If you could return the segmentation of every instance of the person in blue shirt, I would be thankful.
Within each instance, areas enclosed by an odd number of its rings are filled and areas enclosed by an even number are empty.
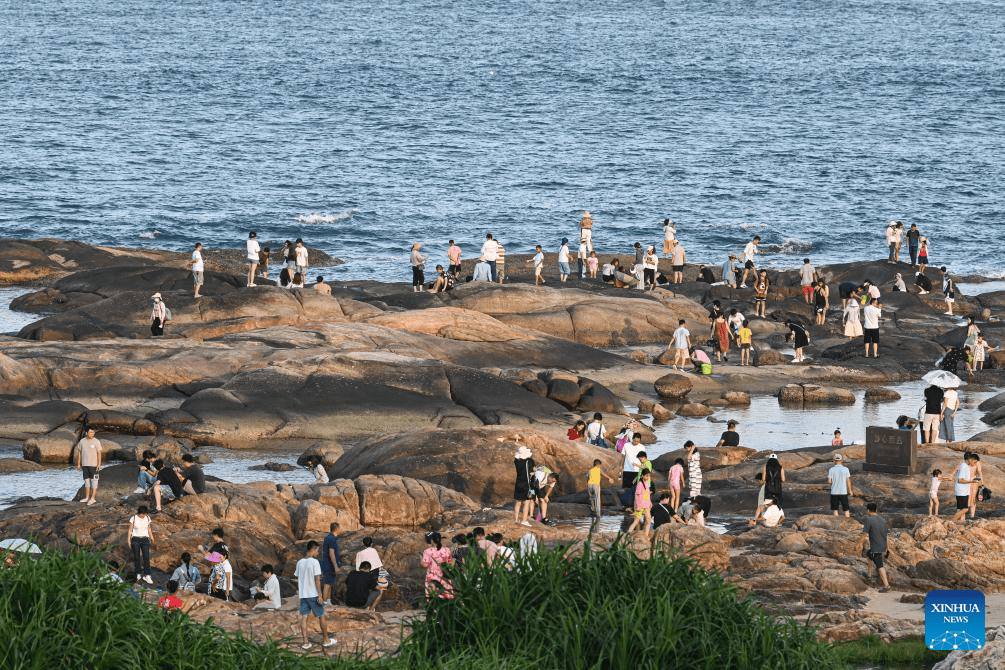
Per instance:
[[[341,558],[338,534],[340,526],[336,521],[330,524],[330,531],[323,541],[321,561],[322,593],[322,603],[327,603],[333,595],[335,585],[337,581],[337,571],[341,564]]]

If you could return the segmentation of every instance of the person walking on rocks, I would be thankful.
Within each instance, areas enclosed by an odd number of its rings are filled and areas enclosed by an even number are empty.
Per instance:
[[[700,456],[697,448],[693,441],[687,440],[684,445],[688,467],[688,478],[689,494],[692,499],[701,495],[702,479],[702,472],[700,462]]]
[[[202,255],[203,244],[196,242],[189,264],[193,274],[194,298],[201,297],[200,292],[204,282],[204,263]]]
[[[141,504],[137,509],[136,514],[129,519],[129,529],[127,535],[127,540],[132,553],[137,582],[144,581],[148,584],[153,584],[150,567],[150,548],[155,544],[151,524],[151,519],[147,506]]]
[[[880,300],[876,299],[862,308],[863,322],[863,335],[865,351],[865,357],[869,358],[870,343],[872,346],[873,357],[878,359],[879,331],[879,323],[882,312],[882,308]]]
[[[884,558],[887,553],[887,542],[888,528],[884,519],[877,514],[877,504],[871,501],[867,506],[867,517],[863,524],[863,534],[860,538],[857,546],[859,551],[864,550],[868,542],[867,557],[872,560],[877,569],[878,576],[883,586],[878,590],[883,594],[889,591],[889,583],[886,570],[884,566]]]
[[[975,453],[971,453],[971,479],[969,501],[970,520],[976,520],[976,506],[978,499],[978,493],[982,483],[982,467],[979,455]]]
[[[584,210],[583,215],[580,221],[580,239],[586,244],[589,251],[593,251],[592,237],[593,221],[590,212]]]
[[[515,453],[514,460],[516,475],[514,494],[514,523],[530,526],[529,518],[534,506],[533,499],[535,495],[532,486],[532,476],[536,466],[532,458],[532,452],[525,446],[520,446]]]
[[[747,288],[746,284],[746,280],[749,272],[755,279],[757,276],[754,259],[756,256],[761,239],[759,235],[755,235],[749,243],[745,247],[741,258],[744,268],[740,284],[740,288]]]
[[[257,238],[257,233],[251,230],[246,245],[246,255],[248,266],[247,287],[255,287],[255,276],[260,259],[259,255],[261,250]]]
[[[679,326],[673,334],[673,341],[674,355],[672,368],[682,370],[688,357],[688,352],[691,347],[691,338],[684,319],[678,321]]]
[[[834,516],[839,516],[839,510],[843,509],[845,518],[850,517],[850,508],[849,499],[853,492],[850,471],[843,463],[843,456],[839,453],[833,456],[834,465],[828,470],[828,483],[830,487],[830,507]]]
[[[729,326],[725,318],[725,315],[720,312],[715,319],[713,323],[713,331],[716,344],[716,352],[717,362],[723,361],[728,362],[728,355],[731,337],[729,330]]]
[[[307,542],[305,556],[297,562],[295,572],[298,584],[298,593],[300,601],[299,609],[303,650],[310,650],[314,645],[308,640],[308,615],[312,614],[318,621],[323,641],[322,646],[327,647],[335,645],[338,641],[329,635],[325,619],[324,608],[319,599],[319,594],[321,590],[321,567],[317,559],[318,551],[318,543],[314,540]]]
[[[960,407],[959,394],[957,388],[949,388],[944,391],[940,425],[939,426],[939,437],[947,442],[956,442],[954,423],[956,414]]]
[[[587,490],[591,508],[591,517],[599,519],[602,513],[601,498],[601,477],[607,479],[609,483],[614,484],[615,480],[603,472],[601,468],[602,462],[600,459],[594,459],[593,466],[588,473],[588,481]]]
[[[939,433],[939,426],[943,412],[945,392],[939,386],[931,385],[924,390],[925,404],[925,409],[922,427],[922,432],[925,443],[933,443],[936,437]]]
[[[964,520],[970,507],[971,485],[974,481],[973,466],[976,462],[972,453],[966,452],[962,455],[963,460],[952,473],[952,480],[954,484],[954,493],[956,500],[956,513],[951,520],[955,522]]]
[[[650,537],[650,529],[652,525],[651,511],[652,507],[650,486],[651,470],[643,470],[640,475],[637,484],[635,485],[634,506],[634,518],[632,523],[627,532],[631,533],[635,530],[641,528],[646,539]]]
[[[534,270],[535,286],[545,283],[543,276],[544,256],[541,245],[535,245],[535,254],[532,260]]]
[[[767,276],[767,271],[762,269],[756,277],[754,286],[755,294],[754,298],[755,312],[755,316],[759,316],[766,319],[766,304],[770,287],[770,281]]]
[[[95,436],[94,428],[88,428],[85,437],[78,441],[75,451],[75,457],[76,469],[82,471],[84,486],[84,498],[81,502],[90,505],[96,504],[96,495],[98,488],[98,473],[101,467],[102,459],[102,448],[101,443]]]
[[[163,336],[165,323],[168,319],[168,311],[160,293],[158,292],[152,296],[153,303],[151,315],[151,334],[155,337]]]
[[[422,292],[425,281],[424,272],[424,265],[428,257],[419,253],[422,247],[422,243],[414,243],[411,249],[410,262],[412,270],[412,292]]]

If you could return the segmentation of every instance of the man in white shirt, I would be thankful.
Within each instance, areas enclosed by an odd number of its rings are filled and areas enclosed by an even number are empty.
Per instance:
[[[881,315],[881,304],[878,300],[874,300],[862,309],[863,323],[863,333],[865,352],[865,357],[869,358],[870,344],[872,344],[872,350],[874,358],[878,358],[879,330],[879,322]]]
[[[558,261],[560,278],[560,282],[566,282],[570,273],[569,260],[570,262],[570,255],[567,238],[563,238],[558,253]]]
[[[202,253],[203,244],[197,242],[191,257],[190,265],[193,273],[194,295],[195,299],[201,297],[200,292],[202,286],[204,282],[204,263]]]
[[[312,613],[318,620],[323,640],[322,646],[328,647],[337,643],[336,639],[328,635],[323,606],[318,599],[321,589],[321,571],[320,564],[317,559],[319,544],[315,541],[309,541],[306,547],[305,557],[299,560],[296,565],[295,574],[298,584],[298,593],[300,601],[299,611],[301,622],[301,630],[303,643],[301,648],[306,651],[314,646],[308,639],[308,615]]]
[[[800,279],[801,287],[805,303],[810,305],[813,301],[813,287],[817,279],[816,271],[809,258],[804,258],[802,267],[800,270]]]
[[[257,233],[253,230],[249,235],[247,242],[247,260],[249,268],[247,282],[247,287],[256,287],[255,278],[256,272],[259,262],[260,247],[257,241]]]
[[[622,486],[626,489],[631,489],[636,485],[639,474],[642,467],[642,462],[640,456],[645,453],[645,449],[641,442],[641,435],[635,433],[632,437],[632,442],[624,447],[623,453],[624,457]]]
[[[96,494],[98,487],[98,472],[101,466],[102,458],[102,447],[100,441],[95,438],[95,429],[89,428],[86,433],[86,437],[82,438],[76,446],[75,453],[76,468],[82,472],[84,482],[85,498],[81,501],[88,505],[96,504]]]
[[[686,321],[680,318],[678,330],[674,331],[672,345],[674,349],[674,357],[672,365],[675,369],[683,369],[688,356],[688,352],[691,346],[690,334],[686,326]]]
[[[742,275],[740,288],[747,288],[745,281],[750,272],[755,278],[757,275],[754,259],[758,251],[758,246],[760,242],[760,235],[755,235],[749,243],[745,247],[742,256],[741,261],[744,265],[744,269]]]
[[[601,413],[597,412],[593,415],[593,420],[587,425],[586,434],[587,441],[591,444],[605,448],[609,448],[606,439],[607,432],[603,421],[603,417]]]
[[[490,269],[492,282],[497,282],[497,269],[496,264],[498,257],[498,246],[496,242],[493,238],[492,234],[487,234],[481,250],[481,260],[488,263]]]
[[[295,253],[295,270],[301,274],[306,281],[306,274],[308,266],[308,251],[304,244],[303,240],[298,238],[296,242]]]
[[[830,506],[834,516],[839,516],[839,510],[843,508],[845,517],[850,517],[850,507],[849,498],[853,493],[850,471],[843,463],[843,458],[841,454],[836,454],[833,458],[834,464],[828,472],[828,483],[830,487]]]

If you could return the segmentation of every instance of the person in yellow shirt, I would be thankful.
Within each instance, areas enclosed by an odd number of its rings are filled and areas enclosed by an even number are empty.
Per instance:
[[[588,486],[587,486],[591,509],[591,517],[599,519],[601,515],[600,495],[601,491],[601,477],[606,478],[608,482],[613,484],[615,480],[601,471],[601,459],[595,459],[593,465],[588,474]]]
[[[741,351],[741,366],[746,366],[751,364],[750,359],[752,344],[752,332],[748,325],[748,321],[744,320],[742,326],[737,332],[736,341]]]

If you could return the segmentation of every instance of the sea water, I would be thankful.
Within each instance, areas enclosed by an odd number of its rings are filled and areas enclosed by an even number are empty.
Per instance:
[[[1005,143],[1005,3],[961,0],[639,0],[635,2],[543,0],[487,3],[411,0],[278,3],[264,0],[53,0],[0,5],[0,236],[72,238],[94,243],[188,249],[198,240],[211,247],[239,247],[252,229],[266,242],[298,237],[347,261],[336,278],[409,279],[409,245],[422,241],[437,263],[444,260],[447,238],[457,239],[470,259],[488,231],[500,238],[510,253],[529,253],[536,242],[555,252],[562,237],[575,238],[582,209],[592,210],[598,248],[619,253],[635,241],[659,243],[662,218],[672,217],[691,261],[720,263],[758,233],[768,265],[796,267],[804,255],[818,263],[885,257],[884,226],[891,217],[917,224],[931,240],[932,265],[948,264],[955,273],[1000,273]]]

